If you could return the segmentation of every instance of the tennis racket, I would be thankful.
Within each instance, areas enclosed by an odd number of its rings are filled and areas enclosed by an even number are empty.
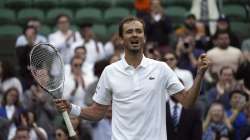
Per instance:
[[[32,75],[38,84],[50,95],[55,99],[61,98],[64,85],[64,64],[60,55],[57,49],[53,46],[47,43],[40,43],[35,45],[34,45],[30,53],[30,70]],[[70,138],[76,135],[76,133],[73,128],[70,120],[67,111],[66,111],[62,113],[62,115],[66,124],[69,134]]]

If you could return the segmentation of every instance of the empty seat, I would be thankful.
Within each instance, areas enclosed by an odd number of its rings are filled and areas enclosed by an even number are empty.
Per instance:
[[[55,9],[51,9],[50,12],[49,10],[47,14],[46,21],[49,25],[50,24],[56,23],[56,21],[55,21],[57,17],[58,16],[62,14],[64,14],[68,16],[72,19],[73,19],[73,12],[71,10],[64,8],[57,8]]]
[[[0,9],[0,24],[10,24],[15,23],[16,19],[15,12],[13,10],[9,9]]]
[[[118,24],[113,24],[109,26],[107,30],[107,34],[109,38],[113,35],[113,34],[118,32]]]
[[[98,9],[94,8],[83,8],[85,9],[81,9],[76,12],[75,19],[76,23],[80,25],[80,24],[87,23],[91,23],[95,24],[97,23],[101,23],[103,20],[102,12]]]
[[[233,5],[229,4],[231,5],[225,5],[223,8],[223,13],[231,20],[241,20],[241,21],[246,19],[247,15],[246,14],[246,10],[241,5],[237,5],[231,4]]]
[[[87,5],[90,7],[98,8],[103,10],[104,9],[108,8],[112,6],[112,0],[87,0]]]
[[[242,38],[249,37],[250,35],[250,28],[249,23],[242,22],[236,21],[231,21],[230,26],[231,26],[231,30],[236,34],[238,34],[236,35],[240,37],[238,38]]]
[[[134,0],[117,0],[115,4],[115,5],[119,7],[130,8],[134,8]]]
[[[188,12],[184,7],[176,6],[170,6],[168,7],[167,7],[165,11],[166,15],[170,16],[174,23],[175,22],[182,22],[184,18],[186,13]]]
[[[96,24],[92,26],[92,29],[95,34],[96,35],[98,40],[105,41],[108,39],[107,33],[107,29],[105,25],[101,24]]]
[[[75,10],[76,8],[80,8],[86,6],[87,4],[87,0],[61,0],[60,5],[61,6],[67,8],[71,8],[69,9]]]
[[[111,24],[112,22],[112,24],[120,22],[120,20],[129,15],[130,13],[128,9],[124,8],[114,7],[116,8],[111,8],[106,10],[104,14],[104,18],[106,23],[109,24]]]
[[[41,29],[39,31],[40,34],[47,36],[52,32],[51,27],[47,25],[42,25]]]
[[[59,0],[33,0],[32,5],[34,7],[41,8],[42,9],[46,9],[53,8],[57,6],[59,2]]]
[[[34,18],[35,18],[41,21],[42,22],[44,21],[45,17],[45,16],[42,10],[38,9],[33,9],[27,8],[29,9],[23,9],[18,12],[17,18],[19,23],[23,25],[26,24],[29,19]]]
[[[11,8],[14,9],[21,9],[27,7],[29,7],[31,4],[31,0],[6,0],[5,3],[5,7]]]
[[[21,34],[22,32],[22,28],[20,26],[16,25],[2,25],[4,26],[0,26],[0,36],[16,36]]]

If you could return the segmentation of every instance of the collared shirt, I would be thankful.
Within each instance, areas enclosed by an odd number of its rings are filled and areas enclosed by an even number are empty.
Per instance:
[[[173,71],[165,63],[146,58],[144,56],[139,66],[135,68],[127,64],[125,58],[123,58],[119,61],[113,63],[105,68],[101,76],[94,95],[93,100],[98,103],[104,105],[110,105],[112,100],[112,140],[167,140],[166,131],[166,108],[165,104],[166,100],[166,93],[170,96],[183,90],[184,88]]]

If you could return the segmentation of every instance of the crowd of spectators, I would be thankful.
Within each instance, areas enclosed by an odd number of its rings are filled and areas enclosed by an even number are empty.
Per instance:
[[[214,0],[207,0],[210,13],[202,11],[196,4],[204,0],[194,0],[191,12],[186,15],[185,19],[181,25],[174,27],[170,17],[164,12],[164,8],[161,4],[160,0],[135,0],[135,8],[137,11],[137,16],[143,19],[146,25],[145,32],[147,39],[147,43],[144,50],[147,57],[165,62],[170,66],[184,85],[186,90],[191,87],[196,73],[197,63],[197,57],[203,53],[206,53],[211,62],[210,68],[206,74],[201,93],[196,106],[199,110],[201,114],[202,126],[202,140],[243,140],[250,139],[250,102],[248,101],[250,94],[250,38],[239,39],[235,33],[230,30],[230,20],[225,16],[220,14]],[[9,140],[17,140],[21,137],[25,139],[38,140],[65,140],[69,139],[68,133],[60,113],[54,107],[52,100],[33,79],[29,70],[29,53],[34,44],[41,42],[48,42],[55,46],[61,54],[65,64],[65,78],[64,89],[62,92],[62,97],[79,106],[89,106],[92,102],[91,98],[94,93],[99,78],[103,69],[109,64],[117,61],[124,56],[123,47],[123,42],[115,32],[108,42],[103,42],[98,39],[92,29],[91,23],[81,25],[79,31],[70,29],[71,19],[67,15],[61,14],[56,19],[57,30],[46,37],[39,33],[41,25],[38,19],[31,19],[24,30],[22,35],[17,37],[15,46],[17,59],[17,65],[12,64],[10,60],[0,60],[0,139]],[[92,122],[86,121],[74,116],[69,116],[77,133],[79,140],[111,140],[111,130],[112,108],[111,106],[104,119],[99,122]]]

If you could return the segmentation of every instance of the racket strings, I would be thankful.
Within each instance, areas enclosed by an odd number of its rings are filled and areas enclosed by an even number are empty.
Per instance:
[[[34,77],[39,83],[41,86],[45,88],[49,91],[55,90],[60,87],[64,79],[64,71],[63,64],[59,55],[57,51],[51,47],[49,46],[43,45],[45,46],[38,46],[40,45],[34,47],[33,50],[31,54],[31,71]]]

